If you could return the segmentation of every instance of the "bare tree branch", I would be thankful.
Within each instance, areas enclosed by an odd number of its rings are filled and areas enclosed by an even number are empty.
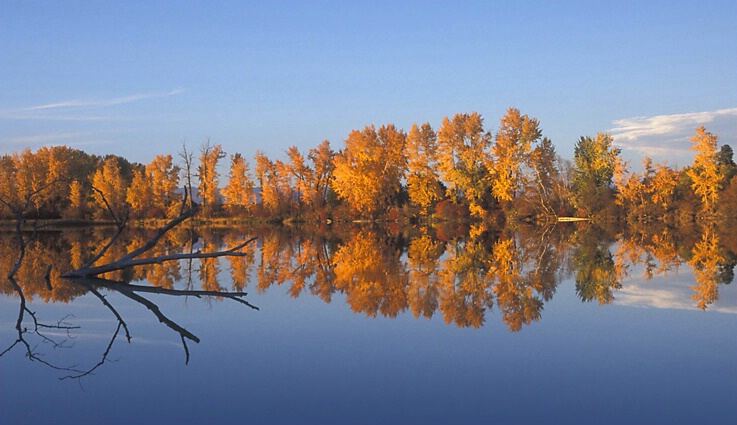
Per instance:
[[[237,251],[257,239],[255,237],[248,240],[234,248],[229,250],[209,253],[203,253],[199,251],[191,253],[172,254],[140,259],[126,259],[127,255],[115,261],[100,266],[92,267],[85,267],[66,273],[61,277],[68,278],[90,277],[131,267],[154,264],[161,264],[165,262],[186,259],[195,259],[214,258],[226,256],[245,256],[249,254]]]
[[[54,325],[47,325],[39,322],[34,312],[28,309],[25,296],[21,287],[12,277],[8,279],[20,298],[18,318],[15,326],[18,336],[15,342],[0,354],[0,358],[10,351],[19,344],[25,347],[26,356],[29,360],[38,362],[46,366],[55,370],[77,373],[83,373],[83,371],[78,369],[76,365],[65,367],[56,365],[43,359],[40,354],[36,350],[36,346],[32,347],[26,338],[26,334],[32,334],[38,336],[44,342],[49,343],[55,348],[71,348],[71,346],[65,344],[66,340],[59,342],[49,337],[40,331],[39,328],[56,329],[67,330],[78,329],[79,327],[66,324],[64,317]],[[33,328],[29,329],[23,326],[26,313],[32,318]]]
[[[196,297],[211,296],[230,299],[254,309],[259,309],[245,300],[246,292],[225,292],[187,289],[179,290],[148,286],[134,285],[93,277],[104,273],[131,267],[188,259],[214,258],[224,256],[246,256],[240,250],[257,238],[252,238],[233,248],[209,253],[195,252],[155,256],[151,258],[137,258],[155,247],[166,234],[177,226],[197,213],[197,205],[190,201],[187,209],[188,192],[186,188],[179,216],[160,228],[155,235],[139,248],[127,253],[115,261],[97,266],[93,266],[118,240],[128,223],[128,213],[123,217],[117,217],[105,196],[100,190],[91,185],[89,186],[100,195],[117,228],[116,232],[105,246],[90,260],[80,268],[61,275],[72,282],[83,286],[95,295],[108,310],[116,317],[118,324],[99,362],[87,370],[82,370],[75,365],[66,367],[59,366],[43,359],[26,338],[26,334],[32,334],[56,348],[71,348],[65,341],[57,341],[43,333],[40,329],[56,329],[68,331],[80,328],[65,322],[66,317],[51,326],[39,321],[34,312],[28,309],[23,291],[14,278],[24,261],[27,245],[36,238],[39,227],[38,222],[34,222],[33,231],[29,239],[24,238],[22,229],[25,215],[34,197],[44,190],[65,180],[58,180],[30,193],[26,196],[24,205],[15,206],[0,197],[0,203],[10,208],[16,215],[16,234],[19,246],[19,257],[7,277],[20,298],[19,311],[16,326],[18,337],[10,346],[0,353],[0,358],[19,345],[24,346],[29,359],[43,364],[52,369],[71,373],[59,379],[80,379],[91,374],[106,362],[116,339],[122,328],[129,343],[132,337],[124,319],[107,299],[96,288],[102,287],[115,291],[147,308],[162,323],[180,335],[187,363],[190,356],[187,340],[199,343],[199,338],[166,316],[155,303],[138,294],[147,293],[175,296],[192,296]],[[47,267],[45,275],[47,289],[52,290],[50,279],[51,267]],[[28,316],[32,319],[33,325],[30,330],[22,325]]]
[[[102,356],[100,361],[87,371],[71,371],[77,373],[73,375],[69,375],[59,378],[60,380],[71,379],[79,379],[85,376],[91,375],[97,369],[101,366],[108,361],[108,356],[117,337],[124,322],[119,321],[117,328],[110,340],[108,345]],[[130,336],[129,341],[130,343]],[[127,333],[127,327],[126,330]]]

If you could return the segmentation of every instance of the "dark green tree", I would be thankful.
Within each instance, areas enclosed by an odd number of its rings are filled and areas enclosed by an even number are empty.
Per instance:
[[[612,146],[612,135],[599,133],[594,139],[588,136],[583,137],[577,142],[574,152],[574,174],[573,178],[574,200],[575,207],[581,212],[587,215],[595,214],[613,204],[613,176],[617,166],[621,161],[620,156],[621,150]]]

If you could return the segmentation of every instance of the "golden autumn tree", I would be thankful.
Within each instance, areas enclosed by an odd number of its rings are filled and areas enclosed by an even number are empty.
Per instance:
[[[493,178],[491,186],[493,196],[505,204],[515,200],[518,191],[525,183],[522,167],[530,164],[530,154],[533,144],[538,143],[542,135],[538,120],[521,114],[517,108],[509,108],[506,115],[502,117],[492,150],[494,156],[493,171]]]
[[[69,190],[69,205],[66,214],[69,218],[78,219],[86,218],[89,211],[90,188],[85,184],[78,180],[71,182]]]
[[[179,212],[180,207],[179,204],[180,199],[176,192],[179,186],[179,179],[180,167],[173,164],[173,158],[171,154],[165,155],[158,155],[146,166],[145,171],[150,180],[153,199],[153,206],[155,210],[155,215],[159,217],[165,216],[170,217],[175,217]]]
[[[328,196],[328,192],[333,174],[335,153],[330,146],[329,141],[325,140],[315,148],[310,149],[308,156],[313,165],[314,175],[313,193],[315,198],[310,204],[319,208],[325,205]]]
[[[73,151],[65,146],[55,146],[53,147],[43,147],[37,150],[35,156],[35,160],[42,165],[45,170],[45,184],[54,187],[50,192],[43,197],[43,203],[42,207],[47,218],[57,218],[61,217],[62,212],[66,210],[68,204],[70,181],[74,179],[76,174],[73,169],[72,161]]]
[[[300,198],[297,194],[297,186],[295,177],[293,173],[291,164],[277,159],[274,163],[277,178],[276,181],[281,197],[284,212],[293,215],[298,211],[298,203],[300,202]]]
[[[199,182],[198,189],[198,193],[202,203],[203,212],[205,216],[211,216],[221,204],[218,187],[219,181],[219,174],[217,170],[217,166],[220,160],[225,158],[226,154],[223,150],[221,145],[211,145],[208,139],[205,144],[200,148],[200,164],[197,168]]]
[[[14,181],[16,192],[15,199],[19,202],[24,202],[30,196],[32,196],[31,208],[35,209],[37,214],[41,214],[41,208],[44,204],[47,193],[41,193],[42,189],[47,186],[47,182],[46,177],[48,173],[48,168],[45,163],[39,160],[31,150],[27,148],[20,153],[12,155],[15,172]]]
[[[490,162],[488,149],[491,143],[491,135],[484,131],[482,116],[476,112],[469,114],[457,114],[451,119],[445,117],[437,134],[438,154],[438,168],[440,172],[440,176],[447,186],[450,197],[457,203],[466,203],[472,215],[479,217],[483,215],[485,210],[484,202],[490,189],[490,175],[488,166]]]
[[[6,208],[13,205],[11,209],[16,210],[20,208],[25,211],[25,215],[51,219],[62,218],[66,214],[70,204],[70,184],[75,181],[83,183],[88,183],[92,173],[95,169],[95,159],[80,151],[61,146],[39,148],[35,153],[29,149],[25,149],[20,153],[16,153],[0,157],[0,175],[2,179],[0,186],[0,198],[7,203]]]
[[[274,214],[279,213],[283,204],[280,181],[280,168],[265,155],[258,150],[255,155],[255,172],[260,191],[261,199],[261,204],[263,208],[267,213]]]
[[[332,185],[334,191],[349,204],[355,213],[366,216],[374,215],[391,204],[392,199],[399,193],[406,165],[404,150],[406,135],[391,124],[380,127],[378,132],[373,125],[366,126],[363,131],[353,130],[345,141],[346,148],[335,156]]]
[[[641,214],[646,202],[646,196],[649,189],[643,181],[642,174],[630,172],[629,167],[629,162],[618,160],[613,174],[613,178],[617,188],[615,195],[615,202],[633,214],[637,215]]]
[[[127,184],[122,174],[118,158],[114,156],[109,156],[99,167],[92,177],[92,184],[96,190],[92,192],[97,208],[97,218],[109,218],[108,205],[117,218],[121,218],[127,209],[126,201],[127,189]]]
[[[127,191],[126,200],[131,208],[131,212],[138,218],[146,218],[154,204],[154,193],[152,189],[152,183],[145,170],[136,170],[132,181]]]
[[[437,170],[437,137],[429,123],[424,123],[419,127],[414,123],[407,137],[407,153],[408,163],[407,190],[411,202],[419,206],[423,215],[427,213],[428,208],[443,197],[443,192]]]
[[[656,164],[656,169],[650,182],[652,196],[651,201],[655,204],[660,206],[666,212],[673,204],[675,200],[676,189],[678,185],[678,172],[670,168],[665,162],[662,164]]]
[[[15,163],[12,156],[8,155],[4,155],[0,157],[0,217],[15,218],[13,214],[14,205],[16,205],[17,193],[16,178],[15,180],[16,170]]]
[[[289,164],[285,164],[286,171],[291,175],[291,179],[294,184],[294,188],[301,204],[311,205],[315,198],[314,189],[315,184],[314,177],[314,171],[307,164],[304,156],[301,154],[296,146],[292,146],[288,149],[287,154],[290,160]]]
[[[701,197],[703,211],[708,214],[713,213],[719,198],[719,193],[723,180],[723,176],[720,171],[717,161],[717,136],[713,135],[704,128],[706,127],[702,126],[697,129],[697,134],[691,138],[691,142],[695,144],[690,149],[696,152],[692,166],[687,172],[692,181],[692,188],[697,196]]]
[[[389,205],[395,202],[402,187],[402,183],[407,169],[406,142],[407,135],[403,130],[397,129],[392,123],[379,127],[378,134],[382,154],[381,158],[384,162],[384,167],[381,174],[382,200],[384,204]]]
[[[642,163],[644,170],[640,173],[631,173],[627,168],[627,163],[619,160],[614,175],[617,188],[615,196],[615,202],[624,208],[628,215],[641,220],[664,216],[675,201],[675,197],[679,179],[676,171],[667,166],[667,163],[656,164],[647,155]]]
[[[238,214],[247,211],[253,203],[254,191],[254,185],[251,179],[249,167],[247,160],[239,153],[230,156],[231,162],[227,186],[223,189],[223,194],[225,198],[224,207],[232,214]]]

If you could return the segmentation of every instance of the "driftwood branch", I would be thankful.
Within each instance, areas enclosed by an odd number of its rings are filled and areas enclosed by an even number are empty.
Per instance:
[[[67,278],[90,277],[97,276],[106,273],[131,267],[154,264],[161,264],[165,262],[186,259],[195,259],[214,258],[226,256],[245,256],[248,254],[238,251],[256,239],[255,237],[248,240],[234,248],[228,250],[209,253],[203,253],[199,251],[191,253],[172,254],[140,259],[131,258],[127,255],[115,261],[100,266],[90,267],[85,267],[66,273],[62,277]]]
[[[225,256],[244,256],[248,254],[239,251],[257,238],[252,238],[231,249],[209,253],[203,253],[199,251],[190,253],[164,255],[147,258],[137,258],[155,247],[166,234],[180,224],[195,215],[198,211],[197,206],[184,210],[187,200],[187,191],[182,202],[182,213],[157,230],[156,234],[140,247],[111,262],[97,266],[93,266],[110,247],[121,233],[123,227],[119,226],[119,230],[105,247],[90,261],[78,269],[65,273],[62,277],[69,278],[94,277],[106,273],[136,266],[155,264],[186,259],[194,259],[215,258]]]
[[[11,345],[0,353],[0,358],[19,345],[25,347],[26,355],[31,361],[36,361],[52,369],[69,373],[70,374],[59,379],[80,379],[91,374],[109,360],[109,355],[116,340],[122,329],[125,333],[126,339],[131,342],[131,334],[124,319],[107,299],[98,291],[100,287],[115,291],[147,308],[162,323],[180,335],[187,363],[190,355],[187,340],[199,343],[200,339],[195,335],[165,315],[155,303],[139,294],[142,293],[160,294],[171,296],[190,296],[197,297],[212,296],[230,299],[253,309],[259,310],[244,299],[247,293],[243,292],[227,292],[191,289],[181,290],[131,284],[103,279],[96,277],[101,274],[130,267],[188,259],[215,258],[225,256],[246,256],[241,250],[257,238],[251,238],[230,249],[208,253],[196,252],[156,256],[149,258],[138,258],[154,248],[168,232],[197,213],[197,205],[192,202],[187,204],[188,193],[186,189],[179,216],[169,222],[158,230],[155,235],[140,247],[107,264],[94,266],[118,240],[128,223],[128,214],[118,218],[102,192],[92,187],[100,195],[117,227],[117,231],[103,248],[90,260],[80,268],[61,275],[73,283],[81,285],[98,298],[101,302],[117,319],[117,327],[99,361],[89,369],[84,370],[75,365],[66,367],[56,365],[49,361],[44,360],[27,338],[29,334],[56,348],[72,348],[65,341],[57,341],[43,333],[42,329],[65,330],[69,336],[69,331],[80,327],[65,323],[66,316],[55,324],[48,325],[39,321],[34,312],[28,309],[22,287],[13,279],[24,262],[27,245],[36,238],[39,227],[37,222],[34,223],[33,232],[29,238],[24,237],[22,229],[26,214],[34,196],[62,180],[47,185],[27,196],[24,205],[15,206],[0,197],[0,203],[10,208],[16,213],[16,231],[19,247],[19,257],[7,277],[20,299],[19,311],[15,326],[19,337]],[[50,274],[52,268],[48,267],[45,274],[47,288],[51,291]],[[30,330],[23,323],[30,317],[32,324]]]
[[[112,290],[142,305],[152,312],[159,321],[180,335],[186,356],[185,363],[189,362],[189,351],[186,340],[199,343],[201,339],[165,315],[155,303],[140,295],[139,293],[148,293],[172,296],[192,296],[196,297],[213,296],[229,299],[247,306],[258,311],[258,307],[254,306],[245,300],[246,292],[232,292],[201,290],[183,290],[137,285],[94,277],[86,277],[84,278],[73,278],[69,280],[86,288],[96,294],[118,319],[119,325],[115,335],[119,333],[121,324],[125,329],[129,343],[131,338],[124,321],[116,311],[95,288],[101,287]],[[103,357],[103,363],[110,348],[108,347]],[[102,364],[100,362],[95,368]]]

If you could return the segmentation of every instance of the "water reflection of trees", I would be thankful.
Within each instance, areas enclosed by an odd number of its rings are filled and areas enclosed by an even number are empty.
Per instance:
[[[15,326],[17,339],[0,353],[1,358],[18,346],[24,347],[26,358],[67,374],[60,379],[81,378],[91,374],[108,360],[108,355],[122,330],[130,343],[131,335],[127,323],[106,296],[101,293],[102,288],[117,293],[145,307],[164,325],[179,335],[188,363],[189,359],[187,340],[199,343],[199,338],[166,315],[157,304],[142,294],[159,294],[167,296],[227,299],[258,309],[244,299],[247,294],[238,290],[225,292],[218,284],[218,258],[222,256],[249,259],[253,258],[252,250],[244,252],[253,238],[225,250],[193,251],[197,236],[191,228],[187,231],[189,239],[189,253],[181,253],[187,245],[182,243],[182,233],[172,231],[174,220],[151,235],[145,236],[148,232],[124,232],[125,226],[118,226],[118,230],[111,236],[103,228],[74,232],[48,232],[40,234],[35,223],[32,231],[23,233],[20,221],[13,233],[0,233],[0,272],[7,275],[7,285],[0,285],[0,290],[7,295],[12,293],[19,298],[19,309]],[[75,366],[64,366],[45,359],[45,353],[38,350],[40,343],[53,349],[73,347],[71,332],[80,328],[67,322],[68,315],[54,323],[43,320],[28,306],[35,296],[46,302],[53,301],[67,302],[86,293],[93,294],[117,319],[117,326],[98,362],[86,369]],[[195,258],[200,261],[199,275],[203,289],[192,289],[192,262]],[[187,261],[188,280],[186,289],[175,289],[175,282],[181,279],[180,260]],[[209,245],[221,247],[224,242],[216,237],[208,237],[203,245],[204,250]],[[130,282],[145,279],[149,285],[135,285]]]
[[[470,228],[428,227],[397,230],[371,226],[357,227],[325,233],[302,233],[290,228],[288,232],[272,232],[263,237],[260,263],[256,265],[259,291],[283,284],[289,285],[288,291],[294,298],[307,291],[329,302],[335,293],[343,294],[353,311],[371,316],[393,317],[410,310],[414,316],[430,318],[439,313],[446,322],[462,327],[481,327],[489,313],[498,310],[503,321],[513,332],[540,319],[546,302],[550,301],[562,279],[572,275],[578,296],[583,302],[612,303],[626,278],[636,278],[633,273],[642,269],[645,280],[674,273],[686,262],[693,267],[697,285],[693,286],[695,306],[705,309],[718,298],[718,286],[732,282],[735,259],[733,247],[725,246],[705,228],[679,232],[662,224],[623,229],[602,227],[590,224],[580,224],[575,226],[525,227],[495,231],[479,224]]]
[[[248,231],[259,236],[259,245],[247,245],[241,257],[189,259],[120,270],[104,274],[103,279],[125,282],[145,281],[157,288],[239,292],[253,284],[259,292],[282,286],[292,298],[308,294],[329,302],[340,293],[353,311],[370,316],[395,317],[405,311],[427,319],[439,314],[445,322],[461,327],[482,327],[490,314],[497,313],[510,330],[517,331],[541,318],[545,304],[552,299],[562,278],[574,277],[576,294],[583,302],[612,303],[624,280],[640,269],[646,280],[676,272],[685,264],[693,268],[696,283],[693,287],[695,307],[706,309],[718,299],[718,287],[734,280],[735,248],[724,242],[736,239],[721,229],[707,228],[678,231],[661,224],[610,230],[589,224],[495,230],[480,224],[469,227],[444,225],[433,227],[385,228],[372,225],[324,228],[318,231],[287,227],[268,227]],[[79,267],[111,236],[108,228],[46,232],[26,247],[27,255],[15,278],[30,301],[37,298],[44,302],[68,302],[90,291],[88,287],[76,285],[59,276],[66,270]],[[230,248],[243,240],[242,230],[184,227],[172,230],[146,257]],[[125,233],[120,243],[106,251],[103,260],[114,259],[151,237],[151,232],[138,230]],[[1,252],[15,252],[17,243],[12,233],[1,233],[0,242]],[[12,254],[0,257],[0,273],[7,275],[14,263]],[[10,295],[17,292],[8,281],[0,282],[0,292]]]
[[[306,290],[329,302],[335,292],[343,294],[353,311],[373,317],[378,315],[393,317],[409,309],[416,317],[432,317],[439,311],[447,323],[453,323],[460,327],[479,327],[483,325],[487,311],[491,310],[496,299],[505,323],[515,331],[539,318],[544,302],[551,299],[568,259],[559,229],[535,229],[528,232],[507,232],[495,234],[482,226],[476,226],[467,233],[444,230],[440,239],[438,229],[429,228],[409,229],[398,232],[369,226],[352,228],[329,235],[287,235],[276,232],[262,236],[261,259],[257,272],[259,292],[276,285],[289,284],[288,292],[296,297]]]
[[[609,248],[613,241],[602,229],[592,228],[585,231],[576,232],[575,237],[577,243],[573,255],[576,290],[577,295],[584,301],[597,301],[600,305],[613,303],[615,290],[621,289],[622,274],[624,267],[615,263],[614,257]]]

